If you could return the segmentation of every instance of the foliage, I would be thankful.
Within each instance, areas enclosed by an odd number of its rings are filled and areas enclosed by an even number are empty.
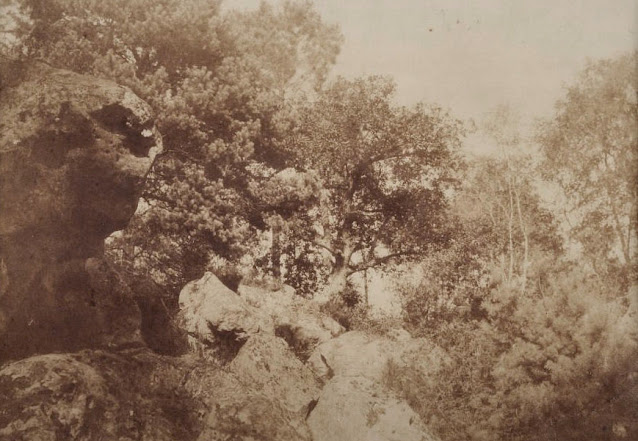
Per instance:
[[[577,269],[567,270],[562,268],[549,278],[542,291],[522,295],[518,289],[501,284],[492,288],[484,303],[488,317],[475,321],[461,314],[456,319],[438,322],[438,327],[412,327],[413,332],[431,339],[446,350],[453,362],[433,379],[418,372],[418,367],[394,368],[394,374],[388,378],[390,386],[401,393],[443,439],[489,440],[612,439],[612,430],[629,438],[638,434],[638,427],[631,413],[638,403],[635,393],[638,389],[638,326],[636,297],[620,299]]]
[[[559,184],[565,195],[567,214],[572,223],[572,235],[581,245],[591,265],[600,276],[618,272],[625,282],[635,270],[633,266],[635,259],[638,208],[636,204],[638,192],[638,80],[636,73],[638,52],[611,60],[603,60],[590,63],[574,84],[569,87],[564,98],[557,103],[555,116],[541,126],[539,140],[543,148],[544,160],[543,171],[546,177]]]
[[[545,124],[543,136],[545,161],[538,170],[526,157],[513,152],[520,141],[516,132],[507,127],[507,114],[501,112],[493,129],[495,141],[506,150],[500,159],[481,160],[471,164],[466,187],[457,195],[455,209],[458,220],[450,247],[433,252],[423,261],[420,282],[403,284],[405,323],[412,333],[428,338],[447,350],[452,362],[434,378],[419,372],[418,366],[392,367],[387,382],[411,403],[442,439],[493,440],[606,440],[638,437],[636,418],[638,382],[638,294],[627,278],[632,254],[624,260],[624,247],[634,239],[629,211],[635,202],[635,167],[635,129],[629,133],[635,122],[635,73],[629,73],[629,56],[616,60],[592,64],[559,105],[556,120]],[[537,170],[561,184],[576,223],[569,236],[583,243],[584,253],[571,263],[563,253],[555,216],[561,212],[547,210],[534,190]],[[626,240],[623,246],[619,229]]]
[[[316,252],[327,253],[331,261],[328,288],[329,296],[343,291],[348,275],[425,252],[430,244],[445,241],[446,192],[454,186],[456,170],[460,169],[458,150],[463,132],[462,124],[439,108],[419,105],[412,109],[392,106],[394,86],[391,81],[378,77],[351,80],[339,78],[320,91],[315,100],[301,107],[298,123],[282,145],[298,169],[315,172],[321,184],[318,209],[312,212],[304,229],[313,235],[309,238]]]
[[[577,269],[549,280],[549,286],[537,298],[517,298],[513,314],[501,322],[502,329],[510,338],[511,346],[499,359],[492,372],[504,414],[499,424],[501,433],[514,435],[521,439],[608,439],[611,429],[625,431],[631,439],[638,434],[638,427],[631,413],[638,403],[635,393],[638,387],[636,366],[638,361],[638,322],[636,314],[636,298],[630,299],[606,292],[607,287],[599,284]],[[497,300],[512,301],[509,293],[497,293]],[[541,433],[533,434],[540,427],[545,427]]]
[[[20,2],[23,14],[15,33],[19,40],[12,53],[16,56],[41,59],[53,65],[112,79],[131,88],[153,107],[159,129],[163,136],[165,151],[150,175],[141,211],[125,233],[111,241],[111,248],[121,263],[141,273],[163,271],[158,280],[174,289],[202,273],[213,254],[235,263],[254,243],[256,230],[266,228],[264,216],[278,211],[250,191],[266,182],[284,162],[274,145],[294,116],[288,98],[304,88],[311,89],[321,84],[338,52],[341,38],[337,28],[325,25],[309,3],[287,1],[277,10],[263,3],[257,11],[222,13],[217,1],[199,0],[109,0],[24,0]]]

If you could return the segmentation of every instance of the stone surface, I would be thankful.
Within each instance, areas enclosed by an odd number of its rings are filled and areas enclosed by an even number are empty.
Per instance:
[[[314,409],[307,420],[314,441],[437,441],[438,439],[429,433],[418,416],[407,404],[380,391],[377,383],[364,377],[358,376],[353,377],[339,376],[331,380],[324,388]]]
[[[208,272],[201,279],[188,283],[182,290],[179,297],[180,313],[180,318],[183,328],[190,335],[193,346],[213,349],[217,357],[225,361],[232,360],[241,347],[247,340],[249,336],[261,333],[273,334],[274,330],[272,322],[256,308],[247,304],[244,299],[228,288],[212,273]]]
[[[51,354],[35,356],[5,365],[0,371],[0,435],[0,441],[50,441],[73,440],[80,441],[111,440],[171,441],[176,439],[187,441],[195,440],[202,428],[201,415],[206,411],[202,401],[186,394],[180,389],[183,373],[189,371],[188,364],[181,360],[162,357],[144,350],[140,352],[115,354],[103,351],[86,351],[76,354]]]
[[[285,341],[273,336],[261,335],[251,337],[241,349],[229,366],[229,370],[234,373],[243,384],[248,384],[251,388],[260,391],[274,401],[280,404],[289,411],[305,418],[311,404],[318,397],[319,387],[315,377],[311,370],[295,357],[288,347]]]
[[[186,387],[193,387],[205,392],[207,405],[210,410],[204,422],[198,441],[307,441],[311,440],[309,431],[303,420],[298,415],[292,414],[277,400],[241,381],[234,374],[223,371],[217,371],[212,374],[203,375],[198,378],[191,376],[192,380]]]
[[[129,90],[112,82],[57,69],[38,63],[27,66],[6,62],[0,69],[0,243],[0,361],[47,351],[140,344],[139,312],[128,291],[115,273],[101,260],[104,238],[114,231],[123,228],[135,211],[144,180],[156,154],[161,150],[161,140],[154,126],[149,107]]]
[[[284,338],[299,357],[305,361],[316,346],[333,338],[343,333],[345,329],[337,322],[320,311],[318,306],[313,302],[295,295],[293,288],[286,286],[282,289],[274,291],[245,285],[240,285],[238,292],[250,305],[254,306],[273,320],[276,335]]]
[[[376,336],[372,336],[359,331],[351,331],[318,346],[309,358],[308,363],[317,376],[326,380],[335,375],[348,376],[360,376],[376,381],[380,381],[392,354],[398,353],[399,346],[392,344],[391,340]]]
[[[442,349],[425,339],[412,339],[404,330],[391,330],[387,336],[372,335],[359,331],[350,331],[320,345],[315,349],[308,360],[308,364],[315,374],[325,381],[334,376],[361,376],[377,382],[381,382],[390,361],[400,366],[407,366],[417,357],[424,370],[433,374],[450,362],[449,358]]]

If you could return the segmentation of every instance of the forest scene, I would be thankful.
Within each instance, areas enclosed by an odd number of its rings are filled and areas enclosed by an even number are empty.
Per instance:
[[[521,106],[491,96],[476,115],[411,91],[400,78],[370,69],[363,75],[349,75],[341,62],[365,43],[349,40],[351,22],[326,19],[321,1],[139,0],[0,0],[0,440],[399,441],[604,441],[638,440],[638,51],[622,48],[603,57],[584,57],[551,97],[550,109],[532,119]],[[423,23],[423,34],[449,40],[436,25]],[[521,96],[534,102],[535,89],[519,84]],[[505,87],[507,72],[494,72],[496,87]],[[449,14],[451,26],[466,26],[466,19]],[[421,80],[438,89],[434,74]],[[408,7],[387,10],[408,16]],[[446,66],[436,58],[423,63]]]

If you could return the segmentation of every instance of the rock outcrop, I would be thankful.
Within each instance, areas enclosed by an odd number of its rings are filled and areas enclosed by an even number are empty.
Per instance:
[[[294,289],[286,285],[281,289],[274,291],[246,285],[240,285],[237,292],[250,305],[258,308],[260,312],[270,317],[274,323],[276,335],[284,338],[299,357],[305,361],[310,355],[316,346],[337,336],[346,330],[333,319],[321,312],[317,304],[295,295]]]
[[[195,441],[201,431],[201,417],[207,410],[203,397],[188,394],[182,386],[184,373],[194,369],[187,359],[174,359],[159,356],[143,349],[132,352],[125,351],[118,353],[98,350],[84,351],[74,354],[53,354],[39,355],[5,365],[0,372],[0,414],[0,441],[119,440],[167,441],[172,440]]]
[[[308,360],[308,365],[324,383],[317,405],[308,420],[314,441],[354,441],[358,440],[393,441],[434,441],[438,439],[429,432],[417,414],[403,401],[394,396],[384,385],[386,375],[392,375],[388,370],[391,363],[398,366],[413,365],[413,357],[418,357],[423,370],[433,375],[451,361],[445,352],[425,339],[413,339],[405,330],[391,330],[386,336],[372,335],[359,331],[351,331],[318,346]]]
[[[416,413],[404,402],[390,396],[381,389],[378,383],[361,376],[339,376],[328,383],[323,389],[316,406],[308,419],[313,441],[437,441],[437,438],[429,433]]]
[[[400,366],[411,364],[413,356],[425,361],[422,369],[435,373],[449,361],[445,352],[425,339],[414,339],[405,330],[395,329],[383,336],[354,331],[343,333],[343,328],[321,312],[315,303],[298,297],[289,286],[275,291],[244,285],[239,286],[238,295],[226,287],[211,273],[201,279],[186,286],[180,296],[185,323],[191,335],[214,351],[219,328],[231,332],[238,349],[226,367],[242,385],[250,385],[247,390],[234,392],[235,396],[251,395],[257,391],[277,401],[271,408],[262,409],[261,394],[256,396],[254,403],[246,408],[243,400],[234,404],[243,409],[236,432],[250,434],[246,439],[311,439],[315,441],[437,441],[436,437],[429,432],[417,414],[403,401],[394,396],[384,385],[390,362]],[[212,411],[200,440],[225,439],[229,432],[221,430],[224,411]],[[244,426],[264,425],[263,419],[255,418],[255,412],[267,412],[269,421],[276,421],[277,430],[269,425],[256,432]],[[258,323],[270,323],[270,326],[257,326]],[[227,405],[215,409],[229,409]],[[292,356],[291,350],[295,352],[297,359]]]
[[[327,381],[336,376],[360,376],[377,382],[381,382],[386,372],[387,366],[391,362],[399,366],[408,366],[414,357],[418,357],[424,370],[433,374],[451,362],[445,351],[425,339],[414,339],[404,331],[395,330],[386,336],[370,335],[360,331],[351,331],[318,346],[308,360],[308,364],[318,378]]]
[[[102,259],[104,238],[114,231],[123,228],[135,211],[145,178],[155,156],[161,149],[161,139],[154,126],[149,107],[129,90],[111,82],[52,68],[44,64],[21,65],[14,63],[1,66],[0,86],[0,361],[34,353],[58,350],[74,350],[85,347],[117,347],[142,343],[139,331],[139,312],[126,286]]]
[[[410,363],[413,354],[432,353],[432,359],[423,369],[434,369],[445,355],[425,340],[413,339],[403,330],[383,337],[345,331],[314,303],[296,296],[290,288],[272,291],[242,285],[236,294],[210,272],[181,290],[179,321],[197,350],[178,357],[161,355],[147,347],[141,336],[140,311],[129,288],[103,258],[103,240],[111,232],[123,228],[134,213],[145,176],[162,145],[147,106],[130,91],[107,81],[35,64],[28,66],[0,66],[0,395],[0,441],[118,440],[125,441],[435,441],[411,408],[384,388],[383,376],[388,363]]]
[[[249,336],[261,333],[274,334],[273,322],[265,315],[260,313],[256,308],[249,305],[234,292],[227,287],[212,273],[206,273],[201,279],[188,283],[182,290],[179,297],[180,313],[180,320],[184,329],[190,337],[192,345],[213,349],[218,359],[232,359],[247,340]]]
[[[302,419],[308,414],[311,403],[317,399],[319,392],[319,385],[312,371],[298,359],[294,355],[284,340],[273,336],[264,335],[252,337],[242,348],[229,366],[230,371],[234,373],[243,384],[248,384],[270,397],[276,397],[279,404]]]

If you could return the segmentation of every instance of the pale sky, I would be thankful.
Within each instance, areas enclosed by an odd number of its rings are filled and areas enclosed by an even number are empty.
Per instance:
[[[339,24],[346,40],[333,72],[349,77],[372,74],[391,75],[398,84],[397,98],[400,104],[412,104],[420,101],[436,103],[450,109],[459,118],[481,120],[487,111],[500,104],[508,104],[519,111],[525,123],[552,114],[554,102],[562,95],[564,85],[572,82],[587,60],[613,57],[636,48],[638,13],[634,0],[482,0],[474,1],[452,0],[315,0],[315,6],[326,22]],[[226,0],[226,7],[256,8],[260,0]]]

